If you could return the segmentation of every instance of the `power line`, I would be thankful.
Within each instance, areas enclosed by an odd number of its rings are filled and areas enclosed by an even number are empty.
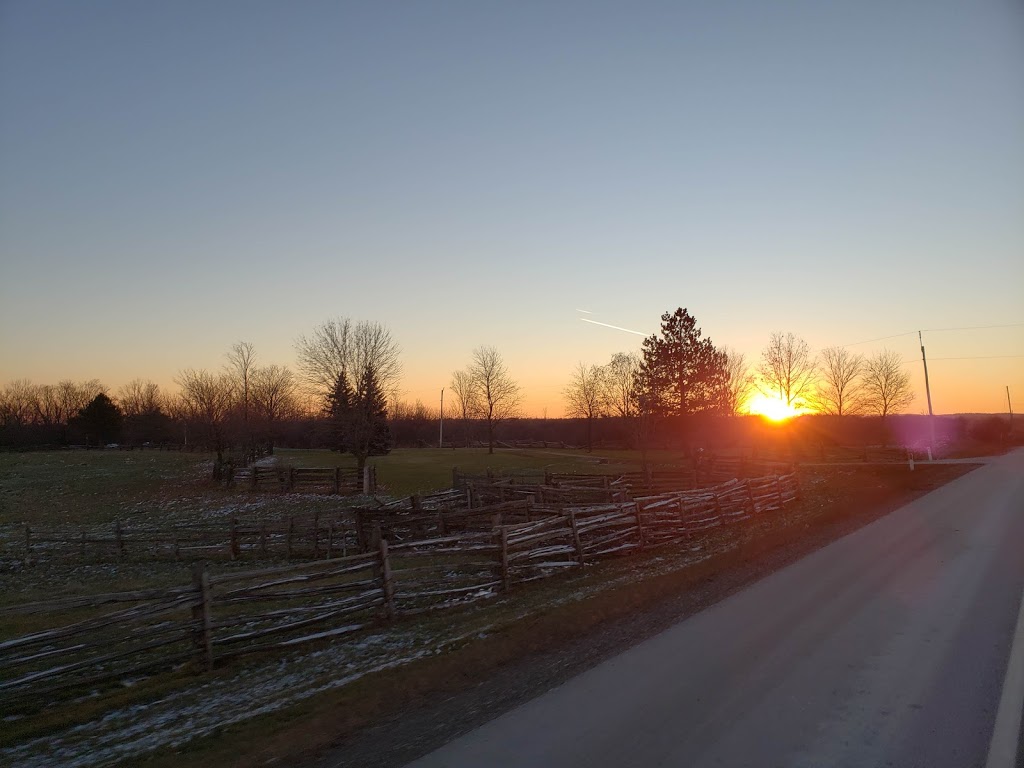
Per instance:
[[[1011,324],[1006,324],[979,326],[973,326],[927,329],[923,329],[919,332],[932,332],[930,333],[972,330],[981,330],[1005,328],[1020,327],[1024,327],[1024,323],[1013,323]],[[848,344],[840,345],[842,348],[854,346],[911,335],[920,331],[910,331]],[[961,359],[959,358],[935,358],[938,359]]]
[[[997,355],[993,356],[978,356],[956,357],[929,358],[930,361],[957,360],[999,359],[1011,359],[1024,358],[1024,355]],[[902,360],[903,364],[915,363],[918,362],[916,359]]]
[[[980,330],[1004,328],[1019,327],[1024,327],[1024,323],[1014,323],[1010,324],[992,325],[983,326],[961,327],[930,329],[922,329],[923,332],[943,332],[969,330]]]

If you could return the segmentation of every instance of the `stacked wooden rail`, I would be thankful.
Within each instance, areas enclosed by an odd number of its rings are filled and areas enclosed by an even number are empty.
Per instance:
[[[356,469],[345,469],[338,467],[318,467],[268,466],[253,465],[248,467],[233,470],[228,473],[227,482],[229,486],[243,487],[255,492],[266,490],[277,490],[283,492],[303,491],[308,492],[318,491],[340,495],[375,494],[377,488],[376,467],[368,464],[361,473]]]
[[[779,509],[796,498],[800,489],[795,476],[735,480],[710,489],[674,492],[619,503],[564,507],[514,501],[483,510],[463,510],[465,530],[397,543],[398,529],[375,520],[369,551],[341,556],[336,550],[326,560],[259,570],[211,575],[205,564],[195,563],[189,586],[123,593],[0,608],[2,633],[10,636],[15,616],[31,626],[17,636],[0,637],[0,696],[7,700],[54,698],[59,691],[103,684],[189,662],[201,670],[237,655],[292,647],[306,642],[344,637],[379,621],[406,614],[461,605],[511,589],[514,584],[542,578],[613,555],[628,555],[654,546],[697,545],[705,531]],[[437,520],[458,511],[437,511],[423,517]],[[444,524],[456,526],[454,516]]]
[[[119,521],[106,525],[73,528],[67,527],[46,528],[23,526],[19,547],[10,541],[5,549],[6,560],[17,558],[27,567],[50,562],[119,562],[124,561],[220,559],[319,559],[359,551],[353,516],[345,509],[334,515],[306,514],[266,521],[233,519],[218,523],[179,525],[163,528],[125,524]]]

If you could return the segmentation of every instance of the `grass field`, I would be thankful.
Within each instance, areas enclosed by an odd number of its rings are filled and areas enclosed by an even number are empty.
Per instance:
[[[58,753],[78,755],[74,765],[108,764],[161,746],[159,737],[182,743],[195,735],[221,734],[159,764],[218,764],[232,754],[253,754],[248,742],[258,743],[265,732],[292,728],[323,706],[344,707],[349,725],[367,722],[400,706],[404,687],[434,687],[414,659],[434,659],[437,677],[463,679],[457,654],[445,662],[451,650],[499,632],[508,640],[500,655],[476,659],[476,674],[485,674],[489,665],[530,652],[538,638],[513,630],[535,615],[548,615],[552,642],[574,631],[586,631],[593,616],[628,612],[640,593],[654,596],[659,589],[643,587],[649,580],[684,571],[745,541],[775,535],[798,538],[825,517],[864,514],[921,493],[970,469],[962,465],[921,467],[911,474],[903,464],[885,468],[859,467],[808,468],[802,472],[804,495],[785,515],[763,519],[743,529],[721,531],[703,553],[661,550],[643,556],[597,563],[567,577],[547,580],[468,609],[404,619],[354,643],[318,643],[285,656],[239,660],[207,676],[171,674],[129,683],[123,688],[78,702],[57,703],[45,713],[7,722],[0,743],[0,762],[47,766]],[[250,493],[244,489],[224,489],[209,481],[210,457],[197,454],[109,451],[0,454],[0,528],[16,532],[23,525],[106,523],[116,519],[170,525],[244,514],[271,517],[364,501],[321,494]],[[614,473],[638,468],[640,455],[630,452],[601,452],[600,457],[574,450],[466,450],[412,449],[374,458],[383,492],[400,495],[449,487],[453,465],[465,471],[545,469],[559,472]],[[188,563],[127,562],[96,565],[41,566],[0,571],[0,604],[188,582]],[[352,458],[327,451],[280,450],[274,460],[295,466],[351,466]],[[278,713],[247,724],[252,709]],[[661,464],[679,457],[661,451],[650,459]],[[233,712],[240,725],[226,729],[218,725]],[[215,569],[251,567],[251,563],[221,563]],[[379,691],[375,670],[389,670]],[[11,623],[0,635],[16,634],[23,628]],[[146,731],[145,716],[164,736]],[[123,733],[143,734],[137,743],[127,740]],[[313,737],[334,739],[335,731]]]

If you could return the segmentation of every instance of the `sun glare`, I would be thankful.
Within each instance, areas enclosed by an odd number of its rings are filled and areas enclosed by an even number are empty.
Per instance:
[[[774,422],[781,422],[798,415],[798,411],[777,397],[771,397],[760,394],[750,401],[748,410],[751,414],[760,415]]]

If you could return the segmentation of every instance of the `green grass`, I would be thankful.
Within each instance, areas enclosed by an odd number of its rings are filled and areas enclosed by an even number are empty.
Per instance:
[[[194,488],[207,477],[204,465],[210,458],[203,454],[151,451],[55,451],[51,452],[0,453],[0,524],[15,523],[44,525],[106,523],[118,519],[129,506],[153,502],[181,492],[183,488]]]
[[[376,466],[378,482],[382,493],[399,496],[436,491],[451,487],[452,469],[456,467],[465,472],[482,473],[489,469],[499,472],[530,469],[584,473],[613,473],[636,469],[639,453],[631,451],[619,451],[589,454],[582,450],[564,449],[497,449],[492,455],[485,449],[426,449],[396,449],[386,456],[372,457],[369,462]],[[274,452],[280,462],[299,467],[355,467],[355,461],[351,456],[325,450],[304,450],[282,449]],[[608,463],[599,463],[600,457],[610,457]]]

